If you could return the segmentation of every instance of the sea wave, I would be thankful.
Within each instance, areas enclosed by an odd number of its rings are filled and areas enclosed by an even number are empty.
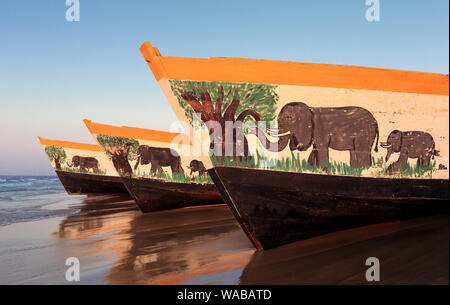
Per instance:
[[[15,199],[13,197],[9,196],[0,196],[0,201],[4,200],[7,201],[14,201]]]
[[[57,177],[37,177],[33,176],[29,177],[3,176],[0,182],[0,193],[7,192],[34,192],[45,191],[43,192],[52,191],[60,191],[64,189]]]
[[[7,225],[13,223],[66,215],[73,213],[73,209],[66,207],[56,210],[52,210],[44,209],[45,206],[65,201],[68,198],[64,188],[57,177],[53,176],[0,176],[0,226]]]

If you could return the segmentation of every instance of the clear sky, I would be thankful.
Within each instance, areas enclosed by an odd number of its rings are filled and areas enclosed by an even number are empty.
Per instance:
[[[0,151],[0,175],[45,175],[54,173],[37,139],[38,135],[47,138],[95,143],[82,121],[84,117],[102,123],[166,130],[176,118],[140,52],[138,47],[146,40],[157,46],[163,55],[194,57],[218,56],[269,59],[367,66],[443,73],[448,74],[449,66],[449,0],[380,0],[380,22],[367,22],[365,18],[365,0],[314,0],[274,1],[254,0],[226,1],[180,0],[154,1],[80,0],[80,22],[67,22],[65,0],[0,0],[0,132],[2,144]]]

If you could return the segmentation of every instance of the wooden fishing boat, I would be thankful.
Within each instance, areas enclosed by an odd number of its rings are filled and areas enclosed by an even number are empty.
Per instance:
[[[179,120],[187,123],[186,133],[194,140],[203,141],[205,136],[211,143],[210,158],[206,157],[203,161],[221,194],[241,226],[257,249],[267,249],[294,241],[353,227],[439,213],[448,213],[449,183],[449,76],[440,74],[338,65],[250,59],[212,57],[207,59],[162,56],[157,48],[146,42],[139,48]],[[196,127],[197,122],[203,122],[203,129]]]
[[[112,161],[116,170],[129,192],[136,202],[142,212],[149,212],[201,205],[224,204],[220,194],[208,174],[202,162],[193,155],[189,140],[182,134],[131,127],[123,127],[94,123],[88,120],[84,120],[86,125],[104,152]]]
[[[128,193],[119,176],[115,170],[110,160],[105,157],[100,147],[97,145],[56,140],[51,140],[38,137],[41,144],[55,171],[68,194],[128,194]]]

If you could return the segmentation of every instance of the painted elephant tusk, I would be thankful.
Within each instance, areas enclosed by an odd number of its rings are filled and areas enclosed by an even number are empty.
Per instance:
[[[389,144],[385,142],[381,142],[380,145],[381,147],[385,148],[389,148],[393,145],[391,144]]]
[[[267,131],[269,135],[277,136],[281,136],[286,135],[290,133],[290,131],[288,130],[285,131],[284,129],[274,128],[267,128]]]
[[[285,131],[287,132],[279,133],[268,132],[269,135],[275,137],[280,137],[290,134],[290,132],[289,131]]]

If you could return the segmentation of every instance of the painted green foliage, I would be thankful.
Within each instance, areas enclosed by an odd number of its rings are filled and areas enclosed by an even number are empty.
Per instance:
[[[233,156],[249,156],[248,141],[244,135],[243,141],[239,140],[241,135],[245,134],[244,125],[234,123],[242,123],[252,120],[257,122],[264,121],[267,125],[275,119],[276,105],[278,101],[278,96],[276,92],[276,86],[264,84],[233,83],[225,82],[211,82],[189,81],[171,80],[170,83],[172,91],[177,99],[191,125],[194,125],[194,113],[198,113],[201,117],[201,121],[206,122],[214,122],[221,125],[221,133],[214,128],[209,128],[210,138],[214,152],[212,152],[213,157],[224,159],[226,152],[226,122],[231,122],[234,127],[232,131],[232,143],[227,144],[232,144]]]
[[[132,169],[129,161],[132,161],[136,159],[136,152],[139,146],[139,142],[134,139],[123,137],[114,136],[106,135],[98,135],[97,138],[98,143],[101,145],[110,157],[115,167],[119,174],[124,176],[131,177],[132,173]]]
[[[261,120],[269,122],[275,119],[276,105],[278,101],[278,97],[275,85],[221,82],[190,81],[171,80],[170,82],[172,91],[177,98],[180,105],[184,110],[187,118],[192,122],[193,112],[199,112],[204,113],[208,110],[207,107],[203,107],[203,111],[195,111],[186,98],[189,96],[193,97],[197,102],[201,102],[203,106],[211,102],[214,112],[219,112],[222,119],[228,111],[228,112],[238,116],[248,110],[252,110],[259,114]],[[244,120],[253,118],[250,116],[246,116]]]
[[[67,156],[65,151],[62,147],[58,147],[51,145],[52,146],[47,146],[45,147],[45,151],[49,159],[53,160],[55,164],[55,168],[58,170],[61,170],[61,164],[66,160]]]

